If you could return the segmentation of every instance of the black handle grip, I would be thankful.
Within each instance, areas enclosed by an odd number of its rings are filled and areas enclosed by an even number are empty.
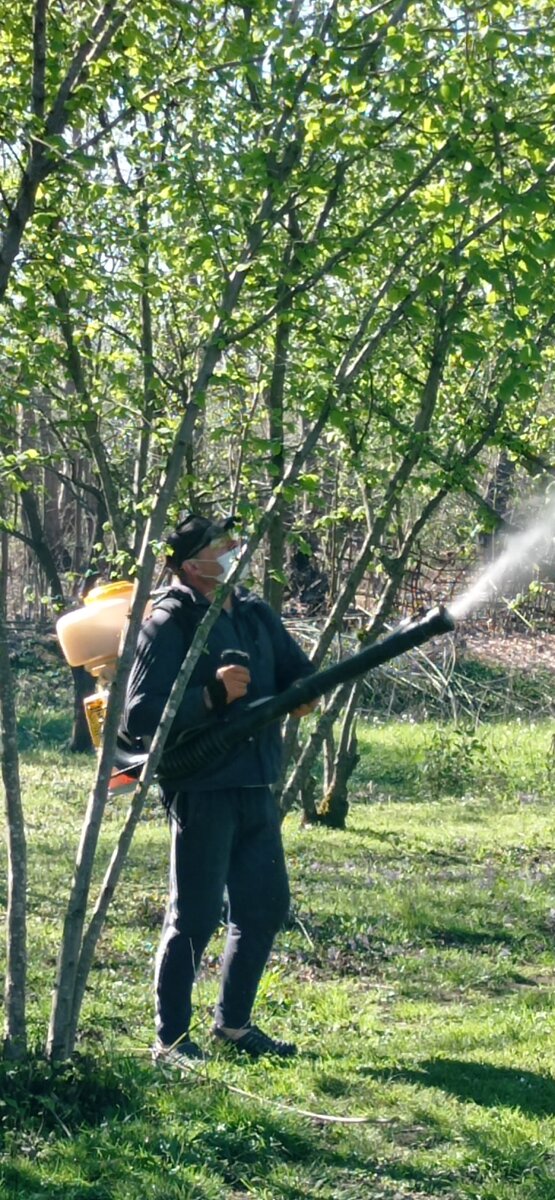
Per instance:
[[[249,667],[250,657],[248,653],[239,649],[232,648],[221,651],[221,665],[226,666],[235,665],[240,666]]]

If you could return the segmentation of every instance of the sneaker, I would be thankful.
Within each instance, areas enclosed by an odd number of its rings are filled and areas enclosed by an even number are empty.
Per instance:
[[[205,1061],[207,1057],[199,1046],[189,1038],[186,1037],[168,1047],[157,1038],[152,1050],[153,1062],[158,1065],[167,1065],[183,1070],[189,1070],[198,1068],[199,1064]]]
[[[237,1051],[248,1054],[251,1058],[258,1058],[264,1056],[274,1056],[282,1058],[290,1058],[296,1056],[297,1048],[295,1044],[272,1038],[255,1025],[249,1025],[240,1037],[234,1038],[227,1035],[221,1027],[215,1026],[212,1031],[214,1038]]]

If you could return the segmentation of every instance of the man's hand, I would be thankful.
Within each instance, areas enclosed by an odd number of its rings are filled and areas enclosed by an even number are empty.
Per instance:
[[[314,711],[318,704],[318,699],[317,699],[302,705],[292,711],[290,715],[293,717],[298,718],[304,717]]]
[[[231,665],[218,668],[216,672],[216,678],[223,683],[227,693],[226,702],[228,704],[245,696],[251,680],[250,672],[246,667],[238,665]]]

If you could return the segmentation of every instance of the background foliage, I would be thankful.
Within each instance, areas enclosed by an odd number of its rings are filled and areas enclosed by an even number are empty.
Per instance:
[[[172,0],[91,5],[36,0],[33,9],[16,1],[2,27],[0,58],[9,87],[1,104],[0,165],[0,478],[3,759],[11,863],[19,863],[19,962],[24,963],[25,825],[19,791],[5,618],[47,617],[70,603],[84,576],[132,574],[146,593],[167,522],[190,504],[207,512],[234,511],[251,537],[258,583],[277,610],[286,596],[300,618],[319,616],[311,634],[315,662],[341,649],[348,617],[371,640],[411,597],[435,600],[432,564],[441,564],[442,596],[464,585],[465,575],[528,505],[532,517],[546,506],[553,477],[553,166],[554,18],[547,0],[446,5],[436,0],[377,4],[250,0],[243,4]],[[284,812],[300,793],[307,818],[343,824],[358,751],[355,732],[362,691],[332,696],[310,745],[293,770],[281,797]],[[69,900],[57,990],[78,1021],[72,970],[79,958],[94,855],[105,805],[110,748],[132,647],[122,661],[82,843],[85,849]],[[455,745],[464,778],[471,777],[474,743],[461,733],[435,745],[435,787],[442,788]],[[319,775],[311,758],[324,745],[325,812],[314,797]],[[542,567],[534,584],[546,596],[549,571]],[[340,709],[344,714],[336,743],[330,731]]]

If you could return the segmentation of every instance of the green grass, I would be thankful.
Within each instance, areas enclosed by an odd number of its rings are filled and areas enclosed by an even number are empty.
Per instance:
[[[361,727],[361,750],[347,832],[300,828],[297,814],[287,818],[285,832],[294,900],[293,916],[279,938],[261,988],[255,1016],[271,1031],[297,1039],[300,1057],[288,1064],[238,1062],[217,1052],[199,1078],[173,1079],[150,1066],[152,971],[166,891],[167,830],[153,797],[142,821],[98,951],[83,1010],[76,1061],[53,1070],[36,1054],[23,1067],[0,1067],[1,1200],[223,1200],[254,1196],[261,1200],[424,1200],[434,1197],[480,1200],[552,1200],[555,1196],[555,838],[550,724],[489,725],[465,751],[456,771],[447,769],[456,740],[452,727],[405,723]],[[29,840],[29,1023],[32,1044],[43,1043],[64,901],[93,765],[53,744],[44,748],[30,722],[23,771]],[[196,988],[195,1036],[207,1046],[223,935],[215,936]],[[97,880],[108,859],[126,804],[120,799],[109,804],[98,857]],[[297,1108],[334,1116],[365,1116],[364,1124],[330,1124],[299,1115]],[[429,769],[430,759],[443,768],[443,792]]]

